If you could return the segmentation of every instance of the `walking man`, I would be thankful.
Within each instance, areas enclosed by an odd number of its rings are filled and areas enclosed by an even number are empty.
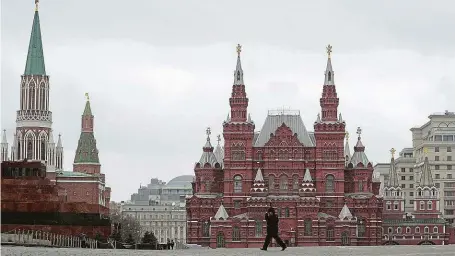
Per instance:
[[[263,247],[260,249],[266,251],[270,243],[272,238],[274,238],[277,243],[282,247],[282,251],[286,250],[286,246],[278,235],[278,227],[279,219],[277,215],[276,216],[275,211],[273,207],[270,207],[267,212],[265,216],[265,219],[267,223],[267,233]]]

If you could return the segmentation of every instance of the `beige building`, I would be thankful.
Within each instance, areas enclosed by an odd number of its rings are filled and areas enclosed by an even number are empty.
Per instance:
[[[455,118],[455,113],[447,111],[446,112],[433,114],[428,117],[430,121],[419,127],[411,128],[412,136],[412,148],[406,148],[401,151],[398,158],[395,161],[395,166],[398,171],[400,184],[403,189],[405,200],[405,207],[406,211],[412,210],[414,191],[414,187],[419,183],[420,179],[421,170],[424,160],[424,148],[427,148],[435,186],[441,190],[441,211],[449,222],[453,223],[455,218]],[[390,167],[390,163],[380,163],[375,165],[375,171],[380,173],[385,182],[388,180],[388,171]]]
[[[192,194],[192,188],[191,183],[193,180],[193,175],[184,175],[177,177],[166,183],[156,179],[152,179],[150,184],[146,186],[141,186],[136,193],[131,196],[132,200],[124,203],[121,208],[122,216],[130,216],[135,218],[139,221],[141,228],[141,233],[148,231],[154,233],[159,243],[165,243],[169,240],[175,241],[175,248],[182,248],[186,241],[186,215],[185,200],[186,196]]]

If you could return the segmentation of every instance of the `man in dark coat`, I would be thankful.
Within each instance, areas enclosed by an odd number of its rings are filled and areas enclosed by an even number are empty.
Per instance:
[[[278,235],[278,227],[279,219],[277,215],[276,216],[275,211],[273,207],[270,207],[267,212],[265,216],[265,219],[267,223],[267,233],[264,244],[261,250],[267,250],[272,238],[274,238],[277,243],[282,247],[282,251],[286,250],[286,246]]]

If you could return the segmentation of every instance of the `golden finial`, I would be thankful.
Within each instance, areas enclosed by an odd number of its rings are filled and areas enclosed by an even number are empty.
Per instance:
[[[35,11],[38,11],[39,1],[40,0],[35,0]]]
[[[393,147],[390,151],[392,156],[393,159],[396,151]]]
[[[240,55],[242,46],[239,44],[238,44],[236,48],[236,50],[238,54],[239,57]]]
[[[89,101],[90,100],[89,95],[86,91],[85,96],[87,101]]]
[[[346,139],[349,139],[349,132],[347,130],[345,134]]]
[[[424,154],[427,155],[428,153],[428,149],[429,148],[425,147],[423,149]]]
[[[329,44],[326,48],[327,54],[328,54],[328,58],[331,58],[332,48],[333,47]]]

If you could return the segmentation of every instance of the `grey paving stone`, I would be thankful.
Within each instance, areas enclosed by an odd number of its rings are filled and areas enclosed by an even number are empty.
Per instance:
[[[2,246],[1,251],[2,255],[21,256],[80,256],[115,256],[120,255],[143,256],[147,255],[166,256],[176,255],[177,256],[223,256],[227,255],[238,256],[250,256],[275,255],[292,256],[290,255],[309,256],[352,256],[356,255],[365,256],[377,256],[382,255],[405,256],[453,256],[455,251],[455,245],[449,245],[445,246],[393,246],[371,247],[309,247],[289,248],[285,251],[281,253],[280,248],[269,248],[269,251],[265,252],[255,249],[202,249],[163,251],[108,250],[72,249],[45,248],[27,247],[18,247]]]

